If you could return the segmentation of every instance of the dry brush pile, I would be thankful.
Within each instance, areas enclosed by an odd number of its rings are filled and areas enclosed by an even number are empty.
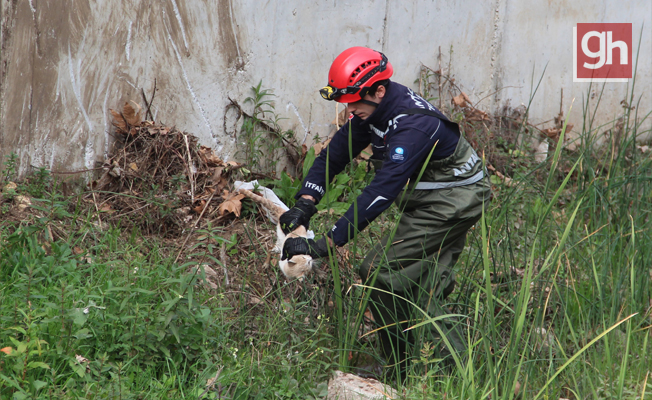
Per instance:
[[[156,233],[169,238],[179,237],[200,215],[210,219],[224,220],[231,211],[239,215],[239,208],[234,207],[234,197],[227,189],[233,174],[243,166],[233,161],[225,162],[215,155],[210,147],[198,145],[196,137],[191,134],[141,118],[141,108],[134,102],[126,103],[121,112],[112,110],[117,137],[114,154],[106,160],[102,177],[91,184],[93,199],[106,220],[117,220],[126,217],[146,234]]]
[[[143,235],[155,235],[169,241],[178,260],[192,260],[202,266],[206,276],[206,285],[212,289],[226,288],[235,301],[243,293],[251,306],[268,300],[272,292],[285,280],[276,265],[279,255],[271,253],[276,240],[275,232],[264,211],[233,189],[234,180],[249,180],[258,176],[246,166],[234,161],[225,162],[208,147],[199,145],[196,137],[189,133],[142,118],[142,108],[131,100],[120,111],[112,110],[116,135],[113,154],[105,161],[101,177],[91,183],[86,199],[96,211],[101,223],[118,223],[123,227],[137,228]],[[211,238],[206,229],[213,229],[221,239],[212,257],[200,259],[192,249],[207,249]],[[280,300],[286,299],[305,290],[307,284],[296,284],[283,288]],[[328,286],[326,273],[312,276],[311,283]],[[340,250],[339,259],[349,264],[348,252]],[[328,298],[319,299],[320,308],[328,303]],[[321,269],[326,270],[328,266],[324,262]]]

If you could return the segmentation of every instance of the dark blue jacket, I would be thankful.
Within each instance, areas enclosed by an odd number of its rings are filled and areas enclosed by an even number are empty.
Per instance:
[[[382,168],[377,171],[374,178],[357,199],[357,224],[354,220],[354,203],[328,234],[339,247],[346,243],[391,205],[401,192],[412,175],[419,172],[421,167],[436,143],[431,159],[443,159],[454,153],[459,137],[459,130],[457,124],[450,122],[433,106],[410,89],[395,82],[390,82],[385,95],[378,107],[365,121],[355,115],[336,133],[327,147],[321,151],[304,180],[302,187],[296,196],[311,195],[319,202],[325,192],[326,182],[330,182],[334,176],[343,171],[346,165],[371,143],[373,147],[372,159],[383,160]],[[437,112],[441,117],[411,113],[410,109],[428,109]],[[349,146],[349,132],[351,132],[351,150]]]

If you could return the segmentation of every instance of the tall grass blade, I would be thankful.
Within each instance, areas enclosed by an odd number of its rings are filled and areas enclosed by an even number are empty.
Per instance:
[[[638,313],[634,313],[613,325],[609,328],[596,337],[583,347],[566,361],[563,365],[558,368],[554,375],[550,378],[548,380],[536,395],[535,394],[534,400],[538,399],[559,374],[565,370],[565,368],[573,362],[590,347],[610,332],[623,323],[629,320]]]

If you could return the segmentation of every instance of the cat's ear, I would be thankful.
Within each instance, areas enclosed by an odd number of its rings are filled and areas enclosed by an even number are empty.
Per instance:
[[[288,259],[288,263],[295,264],[298,262],[291,260],[293,259]]]

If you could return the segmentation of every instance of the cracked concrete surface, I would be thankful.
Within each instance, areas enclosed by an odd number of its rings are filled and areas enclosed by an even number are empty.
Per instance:
[[[529,103],[534,88],[541,82],[529,110],[534,122],[548,120],[559,112],[560,93],[563,88],[565,106],[577,98],[570,122],[580,127],[582,97],[590,97],[587,84],[572,83],[572,27],[578,22],[632,22],[636,42],[643,26],[637,83],[641,111],[651,109],[652,83],[652,4],[646,0],[637,0],[627,3],[609,0],[594,8],[591,1],[552,0],[530,3],[501,0],[467,3],[450,0],[429,0],[352,2],[340,0],[324,2],[229,0],[187,2],[175,0],[157,2],[66,0],[0,0],[0,157],[13,152],[19,155],[20,173],[42,166],[57,171],[73,171],[91,168],[107,156],[112,133],[108,108],[119,108],[127,99],[141,100],[141,89],[150,96],[156,79],[157,92],[152,111],[156,119],[192,133],[227,158],[236,154],[237,140],[225,132],[225,108],[231,98],[242,104],[261,79],[263,87],[273,89],[283,126],[297,131],[300,140],[329,134],[335,104],[322,101],[317,91],[325,82],[331,60],[348,46],[361,45],[383,50],[395,67],[395,80],[413,87],[421,64],[436,68],[439,46],[444,54],[442,65],[450,65],[457,84],[475,101],[487,97],[478,106],[492,112],[508,102],[513,106]],[[619,103],[627,96],[627,84],[606,84],[598,123],[609,121],[623,112]]]

